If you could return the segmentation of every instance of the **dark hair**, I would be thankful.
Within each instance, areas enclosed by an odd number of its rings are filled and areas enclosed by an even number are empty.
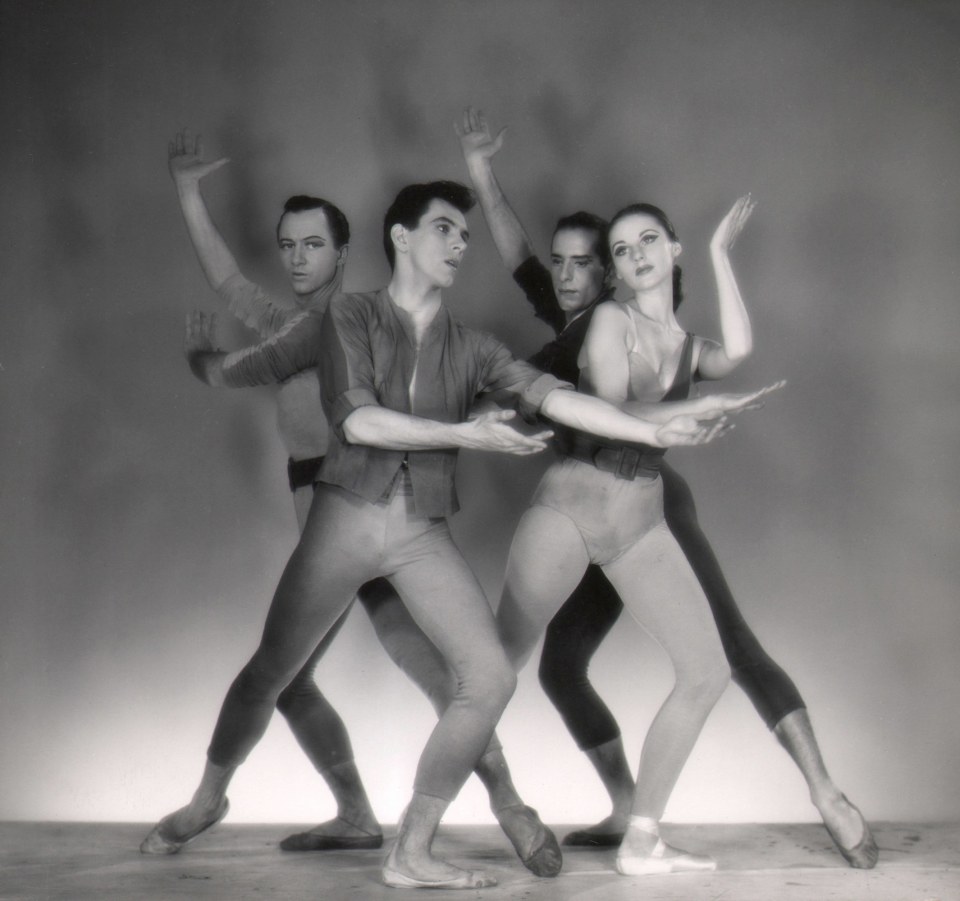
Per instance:
[[[608,241],[608,223],[600,217],[584,211],[579,211],[560,218],[557,222],[553,234],[554,238],[559,231],[578,230],[594,233],[594,251],[605,269],[610,266],[612,261]]]
[[[476,199],[472,191],[462,184],[451,181],[435,181],[427,183],[407,185],[400,191],[386,212],[383,225],[383,246],[392,272],[395,265],[395,250],[390,232],[394,224],[399,224],[408,229],[414,229],[433,200],[441,200],[450,204],[464,214],[470,211],[476,203]]]
[[[632,215],[647,215],[657,220],[662,226],[672,241],[679,242],[678,235],[672,223],[662,209],[652,204],[644,203],[636,203],[627,206],[617,211],[610,221],[608,228],[608,235],[618,221]],[[679,307],[683,299],[682,284],[682,271],[680,265],[674,264],[673,271],[673,307],[674,311]]]
[[[277,238],[279,242],[280,227],[284,216],[288,213],[297,213],[317,209],[323,210],[331,233],[335,249],[339,249],[349,243],[350,235],[349,223],[344,213],[333,203],[324,199],[305,195],[296,195],[288,198],[283,207],[283,211],[277,224]]]

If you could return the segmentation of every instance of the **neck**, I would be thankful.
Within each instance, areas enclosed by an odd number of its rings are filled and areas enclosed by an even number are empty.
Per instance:
[[[673,308],[673,295],[672,284],[668,285],[659,285],[644,291],[636,292],[630,302],[642,315],[651,320],[666,327],[678,327]]]
[[[423,314],[433,314],[442,302],[441,288],[436,284],[417,277],[417,274],[400,265],[399,261],[388,286],[388,291],[395,304],[416,318]]]

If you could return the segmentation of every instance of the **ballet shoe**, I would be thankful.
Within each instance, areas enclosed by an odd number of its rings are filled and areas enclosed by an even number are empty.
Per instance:
[[[841,854],[851,867],[862,869],[872,869],[876,864],[880,853],[867,823],[860,810],[843,794],[843,799],[857,814],[861,819],[863,830],[861,838],[857,845],[852,848],[847,848],[843,846],[828,824],[824,822],[825,828]]]
[[[501,821],[501,827],[513,845],[518,856],[525,867],[535,875],[547,878],[555,877],[561,870],[563,861],[561,851],[555,835],[540,819],[536,810],[525,805],[506,809],[520,810],[528,817],[536,821],[537,833],[529,851],[525,855],[518,842]]]
[[[497,885],[497,880],[481,871],[461,871],[460,875],[446,879],[436,880],[421,880],[403,873],[395,867],[395,845],[382,868],[382,881],[387,887],[402,888],[433,889],[479,889]]]
[[[176,839],[168,838],[163,834],[163,830],[173,816],[173,813],[162,819],[152,830],[140,845],[140,853],[148,855],[172,855],[178,853],[182,847],[192,841],[201,834],[219,823],[226,815],[229,809],[229,800],[224,798],[221,807],[213,819],[202,825],[184,837]]]
[[[616,869],[621,875],[630,876],[657,875],[685,872],[705,872],[715,870],[717,865],[715,859],[708,857],[672,849],[660,839],[649,856],[639,857],[617,856]],[[667,850],[673,850],[678,852],[667,857]]]
[[[282,850],[299,852],[304,851],[349,850],[379,849],[383,843],[383,834],[369,833],[362,836],[328,835],[307,831],[289,835],[278,844]],[[349,825],[354,826],[340,817],[336,818]]]
[[[586,830],[576,830],[567,834],[562,841],[562,846],[585,847],[615,847],[620,845],[624,836],[624,832],[602,833],[597,833]]]

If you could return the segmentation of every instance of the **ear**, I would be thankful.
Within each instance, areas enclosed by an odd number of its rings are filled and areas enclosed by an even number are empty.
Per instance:
[[[399,223],[396,223],[390,227],[390,236],[395,248],[398,252],[407,253],[407,239],[406,237],[407,231],[405,227]]]
[[[682,245],[677,241],[672,242],[672,247],[673,259],[676,259],[682,252]]]
[[[349,244],[343,244],[339,249],[337,253],[337,259],[336,263],[337,267],[345,265],[347,258],[349,248]]]

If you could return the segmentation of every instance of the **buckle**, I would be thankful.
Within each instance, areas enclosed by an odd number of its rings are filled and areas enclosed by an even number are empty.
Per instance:
[[[636,475],[641,456],[640,452],[637,449],[628,447],[620,447],[619,450],[617,463],[615,472],[617,477],[627,480],[634,480]]]

